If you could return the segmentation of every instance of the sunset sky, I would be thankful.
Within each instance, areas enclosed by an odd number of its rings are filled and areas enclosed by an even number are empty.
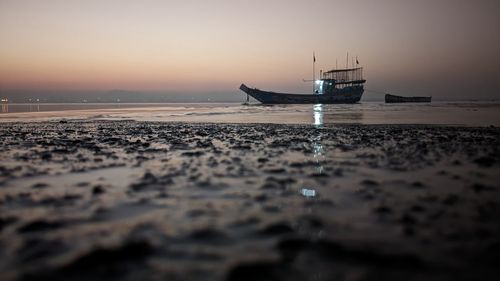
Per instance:
[[[437,98],[464,99],[500,99],[500,0],[413,0],[297,1],[223,0],[219,1],[171,0],[114,1],[96,0],[0,0],[0,92],[27,90],[88,91],[119,89],[139,91],[180,92],[195,92],[199,93],[216,91],[234,93],[242,82],[265,89],[293,92],[310,92],[310,85],[301,81],[312,77],[312,51],[316,52],[316,70],[334,68],[337,58],[339,66],[345,66],[346,52],[358,57],[365,70],[366,88],[406,94],[432,95]]]

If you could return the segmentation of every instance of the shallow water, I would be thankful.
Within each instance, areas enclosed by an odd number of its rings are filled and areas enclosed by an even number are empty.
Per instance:
[[[328,105],[280,105],[268,106],[253,104],[248,106],[237,103],[201,103],[183,104],[179,103],[161,104],[71,104],[3,105],[0,117],[0,122],[19,121],[41,121],[65,118],[70,119],[105,120],[125,120],[179,122],[241,123],[309,124],[318,125],[343,123],[368,124],[431,124],[435,125],[500,126],[500,102],[445,102],[398,104],[387,104],[380,102],[363,102],[358,104]]]

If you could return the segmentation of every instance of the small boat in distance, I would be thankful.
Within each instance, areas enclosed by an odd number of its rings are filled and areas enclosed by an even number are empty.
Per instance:
[[[404,97],[395,95],[387,94],[385,96],[385,103],[414,103],[431,102],[432,97],[431,96],[427,97],[417,97],[419,96],[413,97]]]
[[[364,91],[364,83],[367,81],[362,78],[362,67],[356,67],[358,68],[340,69],[331,70],[323,73],[321,79],[313,81],[314,85],[314,94],[303,94],[281,93],[260,90],[255,88],[248,88],[245,84],[241,84],[240,89],[248,95],[251,96],[263,104],[337,104],[354,103],[359,102]]]

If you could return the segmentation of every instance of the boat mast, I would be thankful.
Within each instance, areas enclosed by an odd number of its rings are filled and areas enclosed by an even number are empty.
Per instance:
[[[315,91],[315,82],[316,84],[315,77],[315,64],[316,60],[315,56],[315,52],[313,50],[313,76],[312,91],[314,95]]]

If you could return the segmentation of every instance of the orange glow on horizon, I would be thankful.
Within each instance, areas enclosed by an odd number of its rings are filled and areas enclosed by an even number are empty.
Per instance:
[[[339,67],[344,67],[346,50],[359,57],[369,83],[389,89],[394,85],[417,87],[416,81],[427,81],[429,88],[437,90],[443,81],[454,87],[450,93],[459,91],[466,86],[460,80],[473,68],[483,68],[495,78],[495,65],[500,62],[499,56],[490,57],[500,46],[499,31],[495,27],[500,25],[500,20],[495,12],[497,5],[491,1],[480,1],[452,11],[448,8],[452,0],[434,1],[348,1],[259,1],[227,0],[211,1],[99,1],[27,0],[21,1],[1,0],[0,8],[0,90],[19,89],[80,89],[189,90],[236,90],[240,83],[287,91],[309,92],[310,85],[301,81],[312,77],[312,51],[316,50],[316,71],[333,69],[337,60]],[[490,42],[480,46],[474,42]],[[499,85],[488,85],[497,89]]]

